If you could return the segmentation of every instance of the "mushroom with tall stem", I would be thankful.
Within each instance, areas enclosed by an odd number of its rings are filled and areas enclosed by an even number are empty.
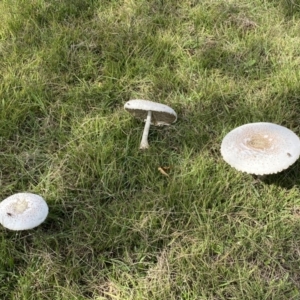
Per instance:
[[[169,125],[177,120],[177,114],[173,109],[166,105],[154,102],[147,100],[138,99],[134,99],[129,101],[125,103],[124,108],[136,117],[145,121],[145,124],[142,137],[140,144],[140,149],[149,149],[148,137],[151,124],[157,126]]]

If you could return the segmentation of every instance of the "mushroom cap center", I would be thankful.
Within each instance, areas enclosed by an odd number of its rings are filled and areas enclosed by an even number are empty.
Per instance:
[[[267,135],[263,135],[258,133],[256,134],[254,134],[250,137],[246,139],[246,145],[251,148],[253,148],[258,150],[262,150],[271,149],[273,145],[274,147],[273,141],[274,140]]]
[[[24,199],[19,199],[11,205],[11,207],[14,213],[18,214],[22,214],[24,212],[28,209],[29,209],[28,201],[27,201]]]

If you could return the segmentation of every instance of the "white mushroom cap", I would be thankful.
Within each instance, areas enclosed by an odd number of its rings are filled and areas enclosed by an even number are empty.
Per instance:
[[[48,206],[44,199],[40,196],[35,194],[29,193],[17,193],[7,198],[0,203],[0,223],[5,227],[12,230],[24,230],[31,229],[41,224],[46,218],[48,214]]]
[[[225,161],[233,167],[240,171],[252,174],[261,175],[272,174],[277,173],[287,168],[295,162],[299,158],[300,152],[300,139],[294,132],[282,126],[272,123],[261,122],[257,123],[252,123],[240,126],[228,133],[224,138],[221,145],[221,153]]]
[[[150,111],[152,112],[151,120],[151,124],[159,126],[164,125],[169,125],[177,120],[177,115],[175,111],[170,107],[166,105],[147,100],[138,99],[134,99],[129,101],[125,103],[124,108],[126,110],[132,114],[136,117],[145,121],[147,117],[147,112]]]

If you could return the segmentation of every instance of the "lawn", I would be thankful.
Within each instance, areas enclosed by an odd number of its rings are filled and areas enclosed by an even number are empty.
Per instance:
[[[291,0],[181,0],[25,0],[1,0],[0,5],[0,190],[1,200],[14,193],[27,191],[41,195],[49,204],[49,215],[45,222],[35,229],[16,232],[0,227],[0,299],[48,300],[189,300],[300,299],[300,161],[279,174],[268,176],[262,180],[231,168],[221,157],[220,148],[223,137],[235,127],[252,122],[270,122],[285,126],[300,135],[300,2]],[[147,99],[170,105],[178,114],[178,121],[169,127],[150,127],[149,150],[138,150],[144,124],[123,109],[128,99]]]

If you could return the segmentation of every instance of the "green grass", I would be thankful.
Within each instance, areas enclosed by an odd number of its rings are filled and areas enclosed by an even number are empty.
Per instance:
[[[25,191],[41,194],[47,201],[50,211],[47,221],[31,231],[15,232],[0,228],[0,299],[65,300],[78,299],[143,300],[300,299],[300,217],[299,162],[280,174],[269,176],[263,182],[230,168],[220,156],[220,144],[224,135],[235,127],[250,122],[266,121],[284,125],[300,135],[300,49],[300,2],[284,0],[225,1],[127,0],[73,0],[29,1],[1,0],[0,5],[0,194],[2,199],[14,193]],[[173,107],[178,114],[178,122],[167,128],[151,128],[149,138],[150,150],[138,151],[143,125],[123,110],[124,102],[134,98],[142,98],[164,103]],[[158,167],[167,167],[168,177],[159,172]]]

